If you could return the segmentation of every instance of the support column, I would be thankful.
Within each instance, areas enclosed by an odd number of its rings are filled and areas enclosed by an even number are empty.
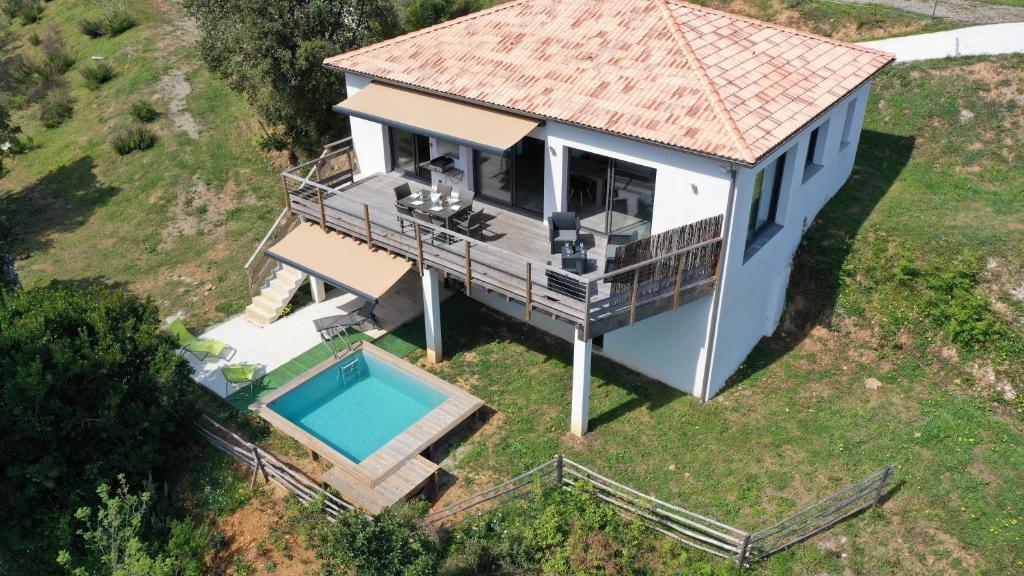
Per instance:
[[[424,314],[426,338],[426,358],[429,363],[437,363],[441,361],[442,357],[441,321],[440,316],[440,280],[438,270],[430,268],[425,268],[422,277]]]
[[[319,303],[323,302],[326,298],[326,290],[324,281],[311,275],[309,276],[311,296],[314,302]]]
[[[589,413],[589,402],[591,371],[592,343],[591,339],[584,340],[582,336],[582,330],[576,329],[574,343],[571,412],[571,433],[581,438],[588,431]]]

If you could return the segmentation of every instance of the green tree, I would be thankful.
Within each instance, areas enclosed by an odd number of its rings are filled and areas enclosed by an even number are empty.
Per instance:
[[[491,0],[409,0],[402,5],[402,25],[405,31],[412,31],[436,24],[477,11],[491,5]]]
[[[81,558],[76,558],[68,550],[62,550],[58,556],[58,562],[74,576],[170,576],[175,573],[172,561],[161,555],[152,556],[140,537],[144,519],[150,506],[151,496],[149,492],[138,494],[130,493],[124,475],[118,475],[119,487],[113,496],[110,492],[110,485],[100,484],[96,491],[102,504],[94,511],[88,507],[79,508],[74,517],[86,527],[77,531],[83,542],[85,551]]]
[[[14,573],[44,573],[56,570],[55,558],[71,536],[72,511],[91,500],[89,487],[112,480],[120,472],[134,483],[153,476],[158,482],[185,459],[194,411],[192,399],[195,392],[189,369],[169,335],[162,331],[156,306],[138,297],[100,285],[87,288],[65,285],[29,289],[0,291],[0,436],[0,527],[0,565],[22,567]]]
[[[3,158],[17,153],[21,147],[21,143],[18,135],[21,133],[20,127],[11,125],[9,111],[0,103],[0,175],[2,175],[4,169]]]
[[[199,51],[203,60],[214,73],[223,78],[254,107],[267,131],[282,129],[282,134],[268,134],[267,142],[281,138],[293,156],[300,150],[312,153],[319,145],[344,133],[344,122],[329,107],[344,97],[344,77],[324,68],[322,62],[325,57],[357,48],[395,35],[401,30],[396,7],[392,0],[285,0],[274,2],[259,0],[185,0],[184,4],[189,15],[196,19],[200,30]]]

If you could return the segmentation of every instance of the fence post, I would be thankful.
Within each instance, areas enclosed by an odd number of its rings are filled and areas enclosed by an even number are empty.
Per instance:
[[[423,251],[421,229],[420,223],[416,222],[414,225],[417,249],[417,267],[419,275],[422,277],[424,273],[423,255]]]
[[[465,268],[466,290],[467,295],[472,295],[472,291],[471,287],[472,281],[471,250],[470,242],[466,241],[465,243]]]
[[[364,204],[364,215],[366,236],[368,248],[373,249],[372,243],[373,241],[372,235],[371,224],[369,213],[369,209],[368,204]]]
[[[634,268],[634,276],[630,300],[629,315],[629,325],[631,326],[635,324],[636,314],[636,310],[638,295],[639,271],[640,267]]]
[[[254,467],[252,476],[250,484],[250,490],[254,490],[257,476],[262,467],[261,456],[260,456],[258,448],[254,445],[252,449],[254,457]]]
[[[747,533],[742,544],[740,553],[737,559],[737,565],[740,571],[742,571],[747,563],[747,558],[749,554],[752,535]]]
[[[559,452],[556,456],[556,479],[557,487],[561,488],[563,484],[563,471],[564,469],[563,454]]]
[[[527,262],[525,271],[526,277],[525,314],[525,319],[528,323],[531,319],[532,307],[532,266],[531,262]]]
[[[325,212],[324,197],[324,193],[322,189],[318,187],[317,189],[320,214],[320,224],[323,231],[326,231],[326,221]]]
[[[877,506],[882,494],[883,489],[887,483],[892,470],[892,464],[886,466],[883,472],[882,476],[879,481],[872,507]]]

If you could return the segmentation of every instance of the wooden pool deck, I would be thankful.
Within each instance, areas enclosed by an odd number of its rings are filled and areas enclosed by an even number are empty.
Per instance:
[[[280,388],[251,407],[276,428],[300,442],[313,453],[335,466],[323,475],[322,480],[339,491],[344,499],[372,514],[379,512],[381,508],[403,500],[424,486],[436,473],[438,466],[420,455],[485,405],[482,400],[417,367],[394,356],[367,342],[358,342],[352,352],[361,350],[406,372],[444,393],[447,399],[375,452],[357,464],[294,423],[269,408],[271,403],[307,381],[333,364],[344,361],[348,354],[337,360],[332,358],[318,365],[292,382]]]

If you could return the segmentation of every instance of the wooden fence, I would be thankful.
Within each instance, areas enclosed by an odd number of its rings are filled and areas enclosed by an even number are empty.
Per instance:
[[[536,489],[546,487],[570,489],[580,483],[587,484],[595,496],[613,506],[620,512],[658,532],[683,544],[732,561],[742,567],[810,538],[852,515],[877,504],[891,481],[895,464],[891,464],[780,521],[760,530],[748,532],[661,500],[613,480],[558,454],[553,458],[526,472],[428,514],[421,519],[424,525],[434,531],[446,528],[467,518],[534,494]],[[305,503],[322,500],[324,514],[333,522],[342,511],[356,509],[268,451],[245,440],[205,415],[196,429],[212,445],[253,470],[250,486],[254,487],[259,474],[267,481],[276,481]]]
[[[434,531],[458,522],[470,515],[475,515],[533,493],[535,488],[547,486],[568,489],[582,482],[590,487],[594,495],[654,530],[686,545],[732,561],[741,566],[745,566],[817,534],[855,513],[876,504],[891,480],[894,463],[769,527],[753,532],[748,532],[653,497],[597,473],[559,454],[552,459],[520,475],[428,514],[422,521]]]
[[[196,426],[200,435],[216,448],[243,464],[253,469],[249,487],[254,488],[258,476],[262,475],[266,482],[273,480],[291,492],[303,503],[309,503],[320,498],[323,503],[323,512],[333,523],[342,511],[355,509],[352,505],[325,490],[317,483],[300,471],[282,461],[271,453],[247,441],[208,417],[204,416]]]

